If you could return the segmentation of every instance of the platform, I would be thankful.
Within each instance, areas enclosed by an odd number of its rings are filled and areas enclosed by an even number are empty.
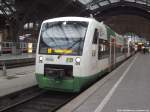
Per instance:
[[[31,87],[37,84],[36,81],[34,72],[35,70],[35,66],[29,66],[27,67],[21,67],[10,69],[7,70],[7,76],[3,76],[2,74],[2,70],[0,70],[0,75],[1,73],[0,78],[0,97],[3,96],[7,95],[8,94],[22,90],[26,88],[27,88]]]
[[[20,66],[18,65],[22,64],[26,65],[24,64],[29,65],[27,64],[33,65],[35,61],[35,54],[31,54],[26,53],[18,55],[5,54],[1,55],[0,58],[0,69],[2,69],[2,67],[4,64],[9,68],[12,66],[16,66],[14,65],[18,66],[16,65]]]
[[[149,54],[143,55],[145,54],[136,54],[136,55],[132,57],[129,59],[116,69],[94,85],[80,95],[70,102],[63,107],[58,110],[57,112],[150,112],[150,56]]]
[[[31,54],[26,53],[18,55],[6,54],[0,55],[0,61],[5,61],[9,60],[20,59],[31,58],[35,58],[35,54]]]

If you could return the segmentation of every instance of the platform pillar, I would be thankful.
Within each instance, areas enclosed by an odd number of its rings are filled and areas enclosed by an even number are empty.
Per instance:
[[[2,71],[3,76],[7,76],[7,70],[4,62],[3,66]]]

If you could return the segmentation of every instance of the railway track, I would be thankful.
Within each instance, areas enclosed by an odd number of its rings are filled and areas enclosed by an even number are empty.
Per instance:
[[[77,94],[64,93],[60,92],[44,91],[38,88],[39,87],[34,87],[27,91],[22,91],[22,93],[18,93],[21,95],[19,95],[16,93],[9,96],[7,96],[4,98],[0,98],[0,112],[52,112],[56,110],[69,101],[74,98]]]

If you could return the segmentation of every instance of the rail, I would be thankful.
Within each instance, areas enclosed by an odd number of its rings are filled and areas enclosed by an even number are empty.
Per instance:
[[[0,98],[0,112],[33,112],[52,112],[56,110],[68,102],[76,96],[78,95],[74,93],[65,93],[59,92],[45,91],[35,88],[33,89],[35,90],[30,89],[27,91],[20,91],[19,94],[10,95],[3,98]]]

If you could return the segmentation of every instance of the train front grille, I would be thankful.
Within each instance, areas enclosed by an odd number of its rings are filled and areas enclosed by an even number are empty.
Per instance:
[[[73,66],[71,65],[57,65],[49,64],[45,64],[44,67],[44,74],[46,77],[60,79],[66,78],[70,78],[73,77]]]

